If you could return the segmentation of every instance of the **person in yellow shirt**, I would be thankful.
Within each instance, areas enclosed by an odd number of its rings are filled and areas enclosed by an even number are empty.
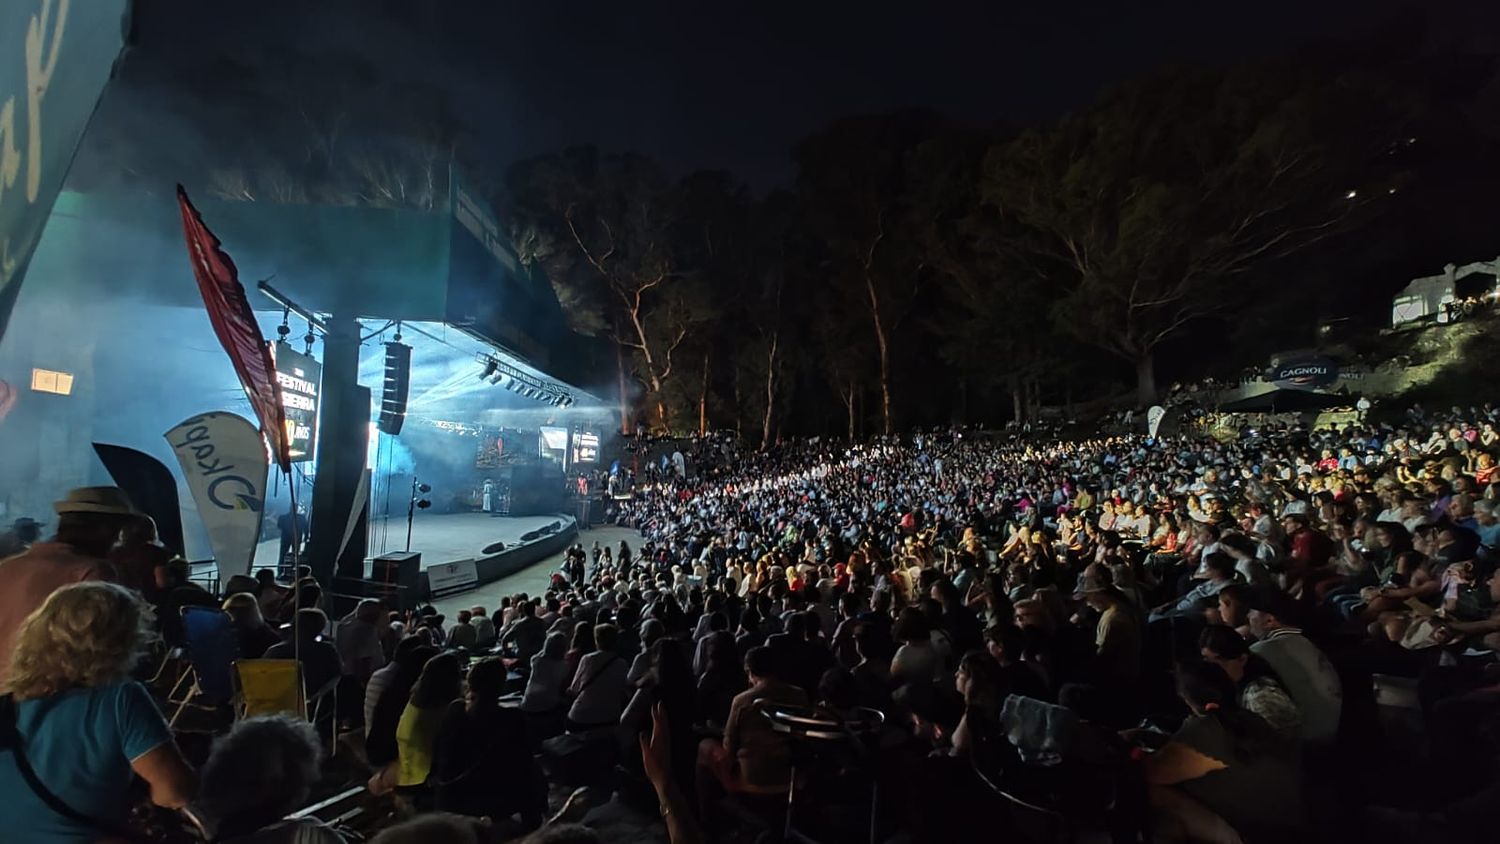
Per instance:
[[[1082,512],[1090,509],[1095,505],[1095,500],[1091,493],[1085,487],[1080,487],[1074,496],[1073,505],[1076,511]]]
[[[399,721],[396,734],[398,752],[394,784],[398,791],[425,787],[431,769],[437,733],[450,704],[461,695],[461,670],[457,656],[452,653],[442,653],[429,660],[425,665]]]

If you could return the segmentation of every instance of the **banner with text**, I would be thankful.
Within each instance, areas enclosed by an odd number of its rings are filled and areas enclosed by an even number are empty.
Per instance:
[[[1340,376],[1340,367],[1336,362],[1328,358],[1319,356],[1306,356],[1279,363],[1268,373],[1268,380],[1276,386],[1284,389],[1315,390],[1332,385]]]
[[[266,443],[253,423],[235,414],[215,412],[189,418],[164,434],[179,461],[217,561],[220,578],[249,573],[261,529],[269,464]]]
[[[124,43],[128,0],[90,0],[70,16],[70,0],[12,0],[0,5],[0,95],[0,339],[4,334],[28,265],[79,144]]]
[[[282,399],[290,462],[310,461],[315,453],[322,365],[310,356],[294,351],[286,342],[278,342],[273,347],[276,375]]]

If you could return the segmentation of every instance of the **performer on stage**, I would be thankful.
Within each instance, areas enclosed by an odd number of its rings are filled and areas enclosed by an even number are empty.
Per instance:
[[[486,479],[483,484],[482,501],[482,508],[484,512],[494,514],[494,484],[492,480]]]

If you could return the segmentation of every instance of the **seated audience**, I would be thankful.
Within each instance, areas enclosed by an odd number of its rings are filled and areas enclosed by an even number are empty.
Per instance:
[[[1155,816],[1155,841],[1237,841],[1265,835],[1280,837],[1295,831],[1302,820],[1300,774],[1296,753],[1290,742],[1259,717],[1240,708],[1233,682],[1217,665],[1189,662],[1178,669],[1178,691],[1191,714],[1162,748],[1144,758],[1143,770]]]
[[[529,829],[541,826],[546,808],[546,785],[532,753],[525,715],[517,708],[502,706],[500,700],[508,672],[502,660],[493,658],[476,661],[469,670],[464,697],[451,702],[436,735],[430,779],[439,810],[477,817],[500,819],[519,814],[522,825]]]
[[[310,697],[330,686],[342,676],[342,660],[336,648],[323,637],[328,624],[328,618],[320,609],[305,608],[298,611],[293,622],[289,641],[281,642],[267,649],[263,658],[270,659],[296,660],[301,662],[304,688]]]
[[[421,638],[413,636],[405,639],[397,646],[392,663],[374,674],[367,687],[364,708],[366,731],[366,758],[372,767],[379,769],[395,761],[398,755],[397,730],[413,689],[421,675],[425,665],[440,653]]]
[[[1261,657],[1251,652],[1249,644],[1238,632],[1224,625],[1211,625],[1201,632],[1199,642],[1202,660],[1219,666],[1229,676],[1239,692],[1238,702],[1241,709],[1259,716],[1280,733],[1292,740],[1301,737],[1301,717],[1295,703],[1270,665]]]
[[[438,731],[449,706],[461,694],[462,680],[459,658],[449,651],[430,658],[423,667],[400,717],[396,731],[397,759],[386,770],[377,773],[374,791],[378,792],[393,787],[399,795],[419,806],[425,805],[428,780],[431,772]]]
[[[223,604],[223,609],[231,618],[234,627],[239,659],[260,659],[272,647],[282,642],[281,636],[267,624],[261,614],[260,606],[254,595],[247,592],[231,593]]]
[[[387,662],[383,643],[385,610],[379,601],[366,599],[359,602],[353,611],[338,623],[334,637],[336,648],[341,660],[341,671],[346,676],[352,678],[362,685],[368,682],[369,678]]]
[[[171,731],[146,688],[130,678],[151,637],[147,612],[137,594],[114,584],[86,581],[54,588],[16,630],[5,697],[0,699],[0,723],[15,725],[13,738],[0,737],[0,746],[9,748],[0,762],[0,793],[6,798],[5,827],[33,842],[87,842],[104,839],[137,837],[124,830],[133,778],[145,780],[152,804],[172,809],[185,807],[194,794],[198,780],[176,746]],[[39,792],[38,786],[79,816],[61,814]],[[22,762],[34,774],[30,782],[22,773]]]
[[[563,632],[548,633],[542,650],[531,658],[529,672],[521,703],[522,710],[528,713],[541,714],[563,709],[565,694],[571,677],[565,657],[568,645],[568,637]]]
[[[584,731],[617,724],[626,700],[628,666],[615,649],[617,630],[613,625],[601,624],[593,628],[594,650],[581,657],[568,690],[572,701],[567,717],[569,731]]]
[[[321,743],[309,723],[286,716],[260,716],[236,723],[229,733],[217,739],[201,773],[201,788],[191,807],[214,841],[226,844],[344,844],[345,838],[313,817],[287,819],[290,814],[306,805],[313,787],[320,780]]]

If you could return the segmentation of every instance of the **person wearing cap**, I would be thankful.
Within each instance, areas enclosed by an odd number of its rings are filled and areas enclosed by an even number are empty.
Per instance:
[[[1296,605],[1286,594],[1274,589],[1261,589],[1249,595],[1247,620],[1257,641],[1251,645],[1251,652],[1265,660],[1282,680],[1302,716],[1301,737],[1306,741],[1325,745],[1335,740],[1339,728],[1342,706],[1342,687],[1338,673],[1328,658],[1294,623],[1300,614]]]
[[[75,488],[53,507],[58,516],[57,534],[52,540],[34,544],[27,551],[0,562],[0,581],[6,585],[0,592],[0,686],[6,678],[17,632],[25,618],[42,605],[53,592],[66,585],[91,580],[114,580],[114,572],[106,558],[124,530],[139,519],[140,515],[122,490],[114,487]]]
[[[1093,675],[1097,684],[1106,688],[1125,688],[1139,679],[1142,644],[1142,631],[1135,612],[1123,594],[1115,586],[1095,576],[1086,576],[1080,579],[1078,594],[1088,606],[1100,613],[1095,629],[1095,654]]]
[[[1236,561],[1231,555],[1219,549],[1204,556],[1202,565],[1207,576],[1178,600],[1164,604],[1153,609],[1149,619],[1154,622],[1175,617],[1184,618],[1202,615],[1203,611],[1217,604],[1217,594],[1235,581]]]
[[[38,540],[41,534],[42,523],[28,517],[24,517],[14,520],[11,529],[0,535],[0,560],[22,553]]]

